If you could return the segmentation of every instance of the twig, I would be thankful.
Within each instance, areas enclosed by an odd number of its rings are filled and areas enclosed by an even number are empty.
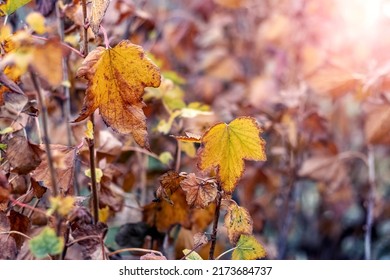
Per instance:
[[[110,257],[110,256],[124,252],[140,252],[153,253],[157,254],[161,256],[163,256],[163,254],[159,251],[154,250],[150,249],[138,248],[123,248],[125,249],[120,249],[110,253],[106,256]]]
[[[84,26],[83,31],[83,53],[85,57],[87,56],[89,51],[88,48],[88,26],[87,13],[87,9],[86,0],[82,0],[82,4],[83,22]]]
[[[189,255],[200,247],[204,245],[205,244],[200,243],[198,244],[193,248],[186,254],[180,259],[182,260],[186,259],[187,255],[188,257]]]
[[[218,260],[223,256],[227,254],[232,251],[234,251],[237,247],[238,246],[234,247],[222,253],[214,259],[217,260]]]
[[[83,58],[86,56],[84,55],[78,50],[67,44],[63,42],[60,42],[60,44],[64,47],[68,48],[69,50],[73,52],[79,56]],[[30,35],[35,39],[46,41],[50,40],[47,38],[35,35]]]
[[[72,245],[84,240],[95,239],[101,239],[101,236],[99,235],[87,235],[89,236],[84,236],[74,240],[66,244],[67,247],[73,246]]]
[[[94,139],[87,138],[87,143],[88,143],[90,163],[91,177],[92,202],[93,210],[94,223],[96,224],[99,220],[99,214],[98,210],[99,204],[97,188],[96,176],[95,161],[95,144]],[[88,23],[87,16],[87,11],[86,0],[82,0],[82,9],[83,13],[84,31],[83,46],[84,50],[83,51],[86,57],[89,53],[88,46],[88,40],[87,36],[88,36],[87,32],[88,28],[87,23]],[[93,130],[94,132],[94,112],[90,116],[90,121],[92,122]]]
[[[217,238],[218,220],[219,222],[220,211],[222,196],[222,191],[220,183],[218,183],[218,188],[217,186],[218,192],[216,200],[216,207],[214,217],[212,233],[210,237],[211,243],[209,254],[209,259],[212,260],[214,259],[214,253],[216,245]]]
[[[96,175],[95,160],[95,158],[94,139],[90,139],[88,138],[86,139],[88,144],[90,161],[91,178],[91,182],[92,202],[93,211],[94,223],[96,224],[99,220],[99,213],[98,211],[99,207],[99,203],[97,187]],[[93,117],[93,114],[90,116]]]
[[[177,152],[176,156],[175,171],[178,172],[179,172],[181,163],[181,155],[182,145],[181,141],[177,140]]]
[[[0,234],[6,234],[10,235],[11,234],[15,234],[25,237],[25,238],[30,240],[32,238],[28,236],[23,233],[20,233],[22,232],[11,230],[13,231],[10,231],[0,232]]]
[[[30,73],[31,77],[34,87],[37,92],[39,103],[42,114],[41,113],[42,118],[43,130],[43,137],[49,168],[50,175],[52,186],[52,190],[53,196],[57,196],[59,193],[56,182],[54,164],[53,165],[53,160],[50,148],[50,143],[48,129],[48,115],[46,107],[44,103],[40,86],[37,78],[35,74],[32,69],[30,69]]]
[[[368,152],[368,174],[369,188],[367,202],[367,212],[365,230],[365,259],[370,261],[371,257],[371,243],[372,231],[374,216],[373,218],[374,213],[376,186],[375,162],[374,150],[373,147],[369,144],[367,154]]]
[[[125,150],[129,151],[133,151],[145,154],[156,159],[160,161],[160,159],[158,155],[149,151],[145,149],[140,148],[135,146],[130,146],[132,147],[126,147]]]

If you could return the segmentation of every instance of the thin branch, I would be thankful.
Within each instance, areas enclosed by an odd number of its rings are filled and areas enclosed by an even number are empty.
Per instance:
[[[177,140],[177,152],[176,156],[175,171],[178,172],[179,172],[181,163],[181,157],[182,145],[181,141]]]
[[[365,230],[365,259],[370,261],[371,257],[371,243],[372,231],[374,216],[375,199],[376,187],[375,161],[374,152],[373,146],[369,145],[368,148],[368,174],[369,188],[367,200],[367,212]]]
[[[83,31],[83,53],[85,57],[87,56],[89,51],[88,48],[88,26],[87,11],[87,7],[86,0],[82,0],[82,4],[83,22],[84,26]]]
[[[217,260],[218,260],[223,256],[227,254],[232,251],[234,251],[237,247],[238,246],[234,247],[222,253],[214,259]]]
[[[220,210],[222,197],[222,191],[221,186],[218,182],[218,192],[216,200],[216,207],[214,217],[212,233],[210,237],[211,243],[209,254],[209,259],[212,260],[214,259],[214,253],[216,245],[217,237],[218,223],[220,214]]]
[[[125,249],[120,249],[110,253],[107,256],[109,257],[113,255],[125,252],[140,252],[153,253],[157,254],[161,256],[163,256],[163,254],[159,251],[154,250],[150,249],[138,248],[123,248]]]
[[[91,184],[92,200],[92,204],[94,221],[95,225],[99,220],[99,213],[98,211],[99,207],[99,203],[97,186],[96,175],[95,158],[94,139],[92,139],[86,138],[88,144],[90,161],[91,179]],[[90,116],[93,117],[93,114]]]
[[[84,240],[97,239],[101,239],[101,236],[99,235],[87,235],[89,236],[84,236],[74,240],[66,244],[67,247],[73,246],[72,245]]]
[[[158,155],[149,151],[145,149],[144,149],[134,146],[130,147],[126,147],[125,150],[129,151],[133,151],[142,153],[154,158],[158,160],[159,162],[160,160],[160,159]]]
[[[24,208],[31,209],[29,210],[34,211],[42,214],[48,217],[52,217],[51,215],[47,214],[47,212],[29,205],[30,204],[26,204],[14,199],[11,197],[9,198],[12,203],[12,205],[17,205]]]
[[[10,235],[11,234],[15,234],[25,237],[25,238],[30,240],[32,238],[30,237],[25,234],[18,231],[12,230],[13,231],[8,231],[0,232],[0,234],[6,234]]]
[[[60,44],[64,47],[65,47],[71,51],[76,54],[80,57],[84,58],[86,56],[84,55],[78,50],[67,44],[63,42],[60,42]],[[30,35],[35,39],[46,41],[50,40],[47,38],[35,35]]]
[[[186,254],[180,259],[182,260],[186,259],[187,255],[188,257],[189,255],[200,247],[204,245],[205,244],[200,243],[198,244],[193,248]]]
[[[50,143],[48,129],[48,115],[46,107],[43,100],[42,93],[37,77],[31,68],[30,73],[31,77],[34,87],[37,92],[38,99],[39,101],[39,105],[42,113],[41,116],[43,127],[43,137],[49,168],[51,182],[52,186],[52,190],[53,196],[57,196],[59,193],[56,182],[53,160],[50,148]]]

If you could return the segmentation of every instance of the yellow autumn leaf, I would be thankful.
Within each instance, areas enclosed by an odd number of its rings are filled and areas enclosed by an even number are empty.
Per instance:
[[[216,167],[218,168],[218,175],[221,182],[223,190],[228,193],[233,192],[238,181],[242,176],[244,169],[244,159],[249,160],[257,160],[266,161],[265,146],[265,141],[259,136],[261,130],[254,118],[248,117],[241,117],[234,120],[229,124],[221,123],[215,125],[208,130],[202,137],[202,147],[199,154],[198,166],[201,170],[205,170]]]
[[[61,216],[65,217],[66,216],[71,212],[74,207],[75,199],[73,196],[67,196],[63,197],[61,196],[57,196],[55,197],[50,197],[49,199],[51,206],[48,210],[48,214],[50,215],[55,212],[58,212]]]
[[[253,260],[265,257],[266,256],[266,252],[262,245],[258,242],[254,236],[250,235],[241,235],[241,236],[237,244],[235,249],[232,254],[232,260]]]
[[[94,139],[94,130],[93,123],[89,120],[88,119],[87,126],[85,133],[86,138],[91,139],[91,140]]]
[[[248,234],[248,235],[252,234],[253,226],[253,222],[248,211],[244,208],[232,203],[229,207],[226,215],[225,216],[224,222],[227,229],[228,236],[230,241],[234,244],[236,243],[242,234]]]
[[[107,204],[104,208],[99,208],[98,211],[99,216],[98,214],[99,220],[100,222],[105,223],[107,222],[110,216],[110,209],[108,205]]]
[[[38,34],[44,34],[46,31],[45,23],[45,19],[40,13],[36,12],[32,12],[26,17],[26,21],[27,23],[32,29],[34,31]]]
[[[95,168],[95,172],[96,180],[97,183],[100,183],[101,179],[103,176],[103,171],[99,168]],[[91,176],[91,169],[86,169],[88,170],[84,170],[86,171],[84,172],[87,177],[91,178],[92,174]]]
[[[76,74],[80,77],[85,77],[88,81],[88,86],[82,110],[79,116],[75,121],[76,122],[86,119],[90,115],[98,108],[106,124],[118,132],[124,134],[132,134],[136,142],[142,147],[149,147],[147,138],[146,123],[146,118],[142,109],[144,105],[142,98],[145,87],[158,87],[161,79],[159,69],[146,57],[142,48],[129,42],[128,40],[124,40],[113,48],[106,49],[99,47],[89,53],[89,54]]]

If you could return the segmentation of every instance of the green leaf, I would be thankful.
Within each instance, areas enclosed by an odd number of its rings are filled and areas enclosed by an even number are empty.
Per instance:
[[[16,10],[30,2],[32,0],[7,0],[5,4],[0,5],[0,16],[9,15],[15,12]]]
[[[49,227],[45,227],[40,234],[36,236],[29,241],[29,247],[33,255],[38,258],[41,259],[49,255],[56,255],[61,253],[63,249],[64,245],[64,241],[62,237],[58,237],[53,229]]]
[[[232,256],[232,260],[253,260],[265,257],[266,253],[266,252],[262,245],[258,242],[254,236],[250,235],[241,235],[241,236],[237,244],[236,248],[233,252]]]
[[[184,249],[183,252],[184,255],[188,255],[184,258],[186,258],[186,260],[203,260],[202,257],[196,252],[194,251],[190,252],[192,251],[188,249]]]

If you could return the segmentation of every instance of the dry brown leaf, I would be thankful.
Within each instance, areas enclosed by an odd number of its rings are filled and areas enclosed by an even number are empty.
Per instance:
[[[204,245],[208,243],[208,241],[209,241],[207,236],[203,233],[196,233],[195,235],[194,233],[193,239],[194,247],[199,247]]]
[[[158,188],[156,192],[156,197],[160,199],[164,199],[170,203],[172,204],[172,200],[171,202],[170,197],[180,186],[180,182],[185,179],[176,172],[177,171],[171,170],[161,176],[159,180],[160,180],[160,185]]]
[[[90,25],[96,37],[97,37],[99,32],[100,26],[101,23],[108,7],[110,3],[110,0],[92,0],[91,14],[90,21]]]
[[[217,186],[215,180],[205,180],[196,177],[195,173],[190,173],[180,184],[181,188],[186,192],[186,201],[190,207],[200,208],[204,208],[214,201],[217,195]]]
[[[19,213],[13,210],[11,210],[8,216],[9,221],[10,225],[10,230],[13,231],[17,231],[22,233],[27,234],[30,229],[31,225],[30,219],[26,216]],[[11,234],[11,236],[15,239],[16,245],[19,249],[23,244],[26,239],[26,238],[18,234]]]
[[[146,127],[146,119],[142,109],[144,106],[142,99],[145,87],[159,87],[161,80],[159,69],[146,57],[142,48],[125,40],[120,42],[116,47],[107,49],[99,47],[89,53],[76,74],[80,77],[85,77],[88,81],[88,86],[83,107],[79,116],[74,122],[77,122],[85,119],[90,116],[98,107],[105,123],[116,131],[123,134],[132,134],[136,143],[143,147],[149,148]]]
[[[74,169],[76,157],[78,151],[78,147],[71,147],[60,145],[49,145],[55,160],[55,170],[56,184],[62,194],[64,195],[73,193],[73,189]],[[52,189],[51,177],[50,174],[47,159],[47,157],[43,157],[43,159],[41,163],[33,173],[33,178],[37,181],[43,181],[46,188]]]
[[[8,236],[7,234],[0,234],[0,260],[15,260],[16,258],[17,252],[17,248],[15,240],[12,236]],[[0,232],[5,232],[10,231],[10,224],[8,218],[5,213],[0,211]]]
[[[35,169],[41,162],[41,157],[44,151],[40,149],[39,146],[31,143],[24,137],[20,136],[16,136],[9,140],[7,144],[8,144],[6,156],[12,168],[12,172],[15,172],[19,174],[27,174]]]

